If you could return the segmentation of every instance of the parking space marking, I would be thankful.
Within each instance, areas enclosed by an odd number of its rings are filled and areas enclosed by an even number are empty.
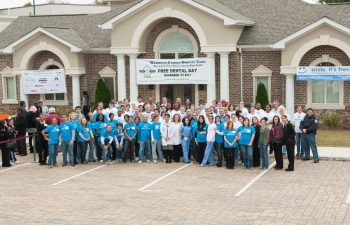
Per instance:
[[[139,189],[138,190],[138,191],[143,192],[145,192],[147,188],[148,188],[159,182],[176,173],[188,167],[194,163],[190,163],[190,164],[185,165],[167,174],[166,174],[163,176],[150,183],[143,187]]]
[[[276,165],[276,162],[273,162],[269,167],[268,169],[263,171],[253,179],[238,192],[235,195],[235,197],[239,197],[241,195],[246,191],[256,182],[262,177],[270,170]]]
[[[22,164],[17,166],[13,166],[7,169],[1,170],[0,169],[0,173],[3,173],[7,171],[13,170],[17,168],[32,164],[33,163],[24,163],[26,164]]]
[[[52,184],[54,186],[61,184],[74,179],[84,175],[92,172],[98,170],[107,166],[106,164],[99,166],[94,168],[87,171],[82,172],[73,176],[67,178]]]
[[[348,197],[347,195],[346,203],[349,204],[350,204],[350,189],[349,187]]]

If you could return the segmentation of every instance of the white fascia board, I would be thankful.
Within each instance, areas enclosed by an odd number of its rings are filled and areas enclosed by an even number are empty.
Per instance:
[[[34,36],[38,34],[38,33],[42,33],[65,45],[71,48],[71,52],[80,52],[83,50],[80,48],[75,46],[55,35],[40,27],[32,31],[16,41],[1,50],[3,54],[12,54],[15,47],[29,39]]]
[[[141,9],[147,5],[151,2],[153,1],[151,0],[144,0],[139,3],[135,5],[118,15],[109,20],[104,23],[100,25],[97,25],[102,29],[111,29],[113,28],[113,24],[118,21],[135,12]]]
[[[328,24],[328,25],[337,29],[347,34],[350,34],[350,28],[344,26],[326,17],[325,17],[321,19],[312,24],[309,25],[302,29],[283,39],[272,45],[273,48],[278,49],[284,49],[286,44],[291,41],[301,36],[306,33],[311,31],[319,27],[324,24]]]

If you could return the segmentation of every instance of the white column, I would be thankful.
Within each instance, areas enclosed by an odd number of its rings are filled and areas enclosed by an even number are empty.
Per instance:
[[[24,94],[22,79],[21,74],[17,75],[15,78],[15,83],[18,75],[19,79],[20,87],[20,101],[25,101],[26,105],[26,109],[28,110],[29,109],[28,100],[28,95],[26,94]],[[17,93],[16,94],[17,96]]]
[[[194,102],[196,108],[197,107],[199,106],[199,85],[197,84],[195,84],[195,104]]]
[[[74,108],[81,105],[80,90],[80,74],[76,74],[72,75],[68,75],[72,77],[72,96],[73,108]]]
[[[120,100],[124,100],[126,97],[126,78],[125,61],[125,55],[123,54],[117,54],[116,57],[117,55],[118,73],[118,78],[117,76],[118,82],[118,95],[117,99]]]
[[[229,53],[227,52],[221,52],[220,55],[220,91],[221,99],[223,99],[227,101],[228,102],[230,101],[229,96],[229,57]]]
[[[129,54],[130,62],[130,100],[131,102],[135,102],[137,101],[138,93],[138,89],[136,77],[136,64],[137,54]]]
[[[289,115],[293,115],[295,110],[294,99],[295,101],[294,94],[294,80],[295,74],[285,74],[286,78],[286,108]]]
[[[160,89],[160,85],[155,85],[156,100],[156,102],[161,102]]]
[[[212,101],[216,100],[216,87],[215,70],[215,53],[204,53],[206,54],[208,59],[209,59],[212,66],[211,68],[209,80],[209,84],[207,86],[207,103],[212,103]]]

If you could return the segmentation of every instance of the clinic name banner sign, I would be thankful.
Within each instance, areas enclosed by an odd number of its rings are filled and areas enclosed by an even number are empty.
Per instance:
[[[24,94],[40,94],[63,93],[67,93],[65,74],[63,69],[54,69],[52,70],[23,70],[21,74],[21,78],[22,86]]]
[[[328,80],[341,81],[350,80],[350,67],[348,66],[328,66],[330,67],[324,66],[321,66],[317,67],[298,67],[297,70],[297,80]]]
[[[209,59],[203,58],[194,58],[190,59],[138,59],[136,63],[137,75],[137,84],[141,85],[160,84],[208,84],[209,82],[210,71],[212,71],[212,64]]]

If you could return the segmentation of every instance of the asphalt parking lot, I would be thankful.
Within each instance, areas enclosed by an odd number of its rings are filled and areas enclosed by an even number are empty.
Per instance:
[[[99,163],[52,169],[32,163],[32,157],[20,158],[21,163],[9,168],[0,168],[0,225],[29,224],[80,224],[85,225],[104,224],[231,224],[350,224],[349,196],[350,178],[350,161],[322,161],[318,164],[296,160],[295,172],[269,170],[264,172],[260,169],[246,170],[237,165],[234,170],[212,167],[201,168],[196,164],[186,164],[144,163],[140,165],[133,163],[112,163],[109,167]],[[58,156],[59,162],[63,156]]]

